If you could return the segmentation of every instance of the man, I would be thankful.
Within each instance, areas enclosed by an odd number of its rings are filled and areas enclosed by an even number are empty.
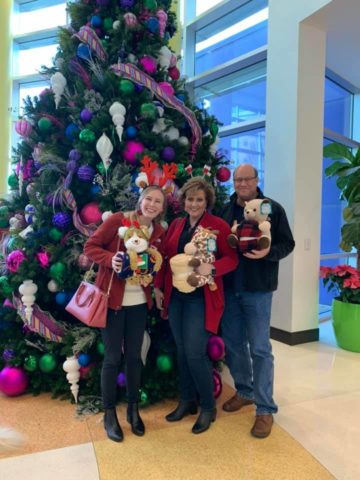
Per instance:
[[[273,422],[273,414],[277,412],[277,406],[273,399],[274,364],[270,339],[270,322],[273,291],[277,290],[279,261],[291,253],[295,244],[284,209],[278,202],[271,200],[271,211],[270,216],[272,241],[270,247],[241,254],[237,269],[225,277],[225,309],[222,319],[222,333],[226,349],[226,361],[235,384],[236,394],[224,403],[223,409],[228,412],[239,410],[246,405],[256,404],[256,419],[251,431],[252,435],[258,438],[265,438],[270,434]],[[232,226],[235,219],[239,224],[243,219],[243,215],[245,202],[256,198],[265,198],[258,186],[258,172],[251,164],[242,164],[235,170],[233,178],[235,191],[220,216]]]

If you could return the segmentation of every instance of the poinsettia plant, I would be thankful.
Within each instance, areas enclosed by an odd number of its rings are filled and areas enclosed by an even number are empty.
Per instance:
[[[355,268],[348,265],[340,265],[333,268],[324,266],[320,267],[320,276],[323,280],[324,285],[327,287],[328,291],[335,291],[337,295],[336,299],[347,303],[360,304],[360,272]]]

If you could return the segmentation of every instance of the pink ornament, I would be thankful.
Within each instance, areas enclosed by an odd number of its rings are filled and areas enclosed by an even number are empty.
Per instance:
[[[170,58],[170,62],[169,67],[172,68],[170,67],[175,67],[177,63],[177,56],[173,53],[172,53]]]
[[[14,250],[7,256],[6,261],[7,268],[13,273],[17,272],[20,265],[26,258],[24,254],[21,250]]]
[[[141,58],[140,57],[139,62],[140,64],[144,70],[144,71],[150,75],[154,74],[156,72],[157,68],[157,62],[155,58],[150,56],[145,56]]]
[[[5,367],[0,373],[0,391],[8,396],[16,396],[24,393],[28,385],[28,377],[26,373],[21,368],[17,367]]]
[[[159,82],[159,84],[158,84],[162,90],[170,96],[174,95],[175,91],[171,84],[167,82]]]
[[[180,77],[180,72],[176,66],[175,66],[168,68],[168,73],[171,79],[174,80],[178,80]]]
[[[16,309],[16,308],[11,301],[7,298],[6,298],[3,303],[3,307],[12,308],[12,309]]]
[[[229,180],[231,176],[231,174],[230,170],[226,167],[222,166],[224,167],[221,167],[217,170],[216,175],[217,180],[221,182],[225,182]]]
[[[90,373],[94,366],[94,363],[91,364],[87,366],[81,366],[79,370],[80,375],[80,379],[85,379],[89,377]]]
[[[42,268],[47,268],[49,265],[50,261],[50,257],[48,253],[49,252],[38,252],[36,255],[37,259],[39,262]]]
[[[164,37],[168,16],[164,10],[158,10],[156,13],[156,17],[158,18],[159,22],[159,33],[161,37]]]
[[[145,148],[143,144],[137,141],[131,140],[126,143],[123,153],[123,157],[126,162],[132,165],[136,165],[139,161],[138,157],[143,153],[144,149]]]
[[[223,358],[225,354],[225,347],[224,342],[221,337],[217,336],[214,335],[209,338],[207,346],[207,351],[209,358],[213,361],[217,361]]]
[[[18,120],[15,124],[15,129],[18,134],[23,137],[26,138],[31,134],[32,130],[32,126],[27,120],[21,119],[22,120]]]
[[[91,224],[95,224],[101,221],[102,212],[100,210],[97,202],[90,202],[83,207],[80,212],[80,218],[83,224],[87,225]]]
[[[222,390],[222,382],[221,377],[219,373],[216,369],[213,369],[213,390],[214,398],[218,398],[221,394]]]
[[[125,24],[128,28],[133,28],[137,26],[138,22],[136,15],[130,12],[124,14],[124,18]]]
[[[89,269],[92,264],[92,261],[84,254],[80,254],[80,255],[77,262],[80,269],[85,270]]]

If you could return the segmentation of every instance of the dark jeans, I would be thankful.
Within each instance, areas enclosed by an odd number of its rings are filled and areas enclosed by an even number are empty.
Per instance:
[[[169,319],[170,325],[175,341],[177,348],[177,354],[180,382],[180,397],[182,401],[188,401],[195,400],[198,393],[200,401],[201,410],[210,410],[215,407],[215,403],[213,393],[213,384],[212,369],[210,361],[207,355],[207,345],[209,334],[205,329],[205,309],[203,296],[193,296],[179,292],[174,289],[171,298],[169,309]]]
[[[101,377],[101,385],[104,409],[114,408],[116,404],[117,388],[117,379],[122,357],[122,347],[124,343],[124,351],[126,366],[126,371],[127,393],[129,402],[137,402],[139,397],[139,391],[141,379],[142,362],[141,361],[141,350],[147,317],[147,305],[145,304],[124,307],[120,310],[116,311],[109,309],[107,317],[107,325],[102,331],[102,336],[105,348]]]

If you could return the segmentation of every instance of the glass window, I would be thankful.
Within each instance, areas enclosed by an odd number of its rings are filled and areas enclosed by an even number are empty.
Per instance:
[[[200,104],[207,110],[209,114],[215,115],[224,125],[229,125],[258,118],[265,114],[266,78],[266,62],[262,62],[215,80],[195,89],[195,103]]]
[[[66,25],[66,2],[57,5],[53,5],[45,8],[39,8],[30,10],[26,5],[19,5],[19,11],[13,15],[12,26],[13,34],[18,35],[56,27],[60,25]],[[53,4],[58,2],[48,2]],[[31,2],[33,4],[35,3],[36,8],[36,2]]]
[[[197,16],[208,10],[218,4],[224,0],[196,0],[196,16]]]
[[[38,73],[43,65],[48,66],[52,66],[52,60],[57,51],[57,38],[52,38],[40,41],[28,42],[19,44],[19,49],[13,63],[13,76],[23,76]]]
[[[237,166],[243,163],[250,163],[259,171],[259,186],[263,189],[264,175],[265,136],[265,129],[256,129],[220,138],[219,148],[225,156],[230,162],[227,166],[231,171],[232,175]],[[230,194],[234,191],[233,186],[232,177],[227,183],[223,184],[228,187]]]
[[[343,88],[331,80],[327,78],[325,80],[324,121],[324,127],[351,138],[351,124],[353,100],[353,94]]]
[[[23,83],[19,85],[19,102],[18,111],[20,116],[24,114],[23,109],[24,100],[29,96],[32,98],[39,95],[45,88],[49,86],[48,82],[43,81],[41,82],[35,82]]]
[[[217,66],[267,44],[267,22],[268,14],[267,1],[261,0],[246,3],[241,7],[236,9],[207,26],[197,31],[195,35],[195,75],[204,71]]]

